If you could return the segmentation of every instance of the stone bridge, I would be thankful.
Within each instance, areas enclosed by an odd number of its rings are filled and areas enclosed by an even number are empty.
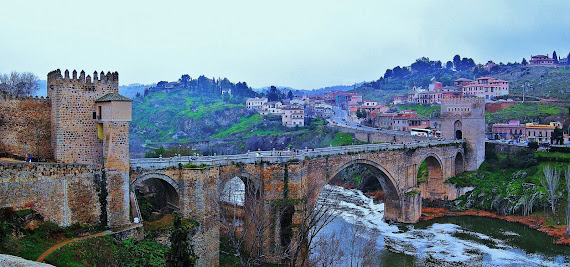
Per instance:
[[[271,203],[301,203],[303,199],[313,204],[322,188],[344,169],[356,164],[364,165],[371,171],[381,184],[385,194],[385,220],[407,223],[417,222],[420,218],[422,198],[441,199],[452,199],[456,196],[451,187],[444,183],[445,179],[462,172],[466,167],[465,143],[461,140],[446,141],[416,142],[404,144],[374,144],[286,151],[259,151],[238,155],[226,155],[212,156],[141,159],[131,159],[130,185],[133,191],[135,186],[149,180],[159,181],[171,191],[178,200],[178,206],[184,217],[197,220],[202,225],[202,231],[196,238],[212,242],[196,242],[204,245],[197,248],[202,251],[201,255],[211,255],[217,257],[219,230],[219,205],[220,193],[229,179],[239,177],[247,185],[256,185],[255,193],[245,193],[245,205],[254,197],[261,200],[268,214],[273,214],[270,245],[263,247],[268,251],[278,251],[280,246],[285,246],[287,242],[280,233],[284,230],[282,224],[293,225],[300,222],[304,206],[298,204],[294,204],[294,214],[288,217],[289,222],[284,222],[282,214],[269,212],[273,207]],[[427,183],[418,186],[417,177],[419,167],[424,161],[427,163],[429,176]]]

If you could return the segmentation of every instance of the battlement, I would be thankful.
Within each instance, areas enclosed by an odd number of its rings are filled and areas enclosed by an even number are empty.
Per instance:
[[[9,94],[0,93],[0,101],[16,100],[32,102],[37,103],[42,103],[49,99],[50,98],[46,97],[40,96],[42,97],[34,96],[17,96]]]
[[[444,104],[450,105],[455,104],[483,104],[485,103],[485,99],[480,97],[461,97],[459,98],[446,98],[442,99],[441,103]]]
[[[78,74],[76,70],[73,70],[71,77],[69,70],[65,70],[63,76],[60,69],[58,69],[48,73],[47,78],[49,84],[53,82],[63,80],[61,81],[67,82],[88,83],[86,84],[95,83],[114,83],[118,84],[119,79],[119,75],[116,71],[112,73],[108,71],[106,75],[103,70],[100,73],[94,72],[92,77],[89,75],[85,76],[85,71],[83,70]]]

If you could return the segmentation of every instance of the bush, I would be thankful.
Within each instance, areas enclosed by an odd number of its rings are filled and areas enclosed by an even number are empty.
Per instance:
[[[40,225],[36,230],[41,238],[43,234],[45,237],[52,238],[59,234],[65,233],[65,229],[53,222],[47,221]]]

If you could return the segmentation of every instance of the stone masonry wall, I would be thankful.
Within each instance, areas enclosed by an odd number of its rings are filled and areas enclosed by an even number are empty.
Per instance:
[[[107,170],[106,176],[108,185],[108,193],[107,202],[110,204],[107,206],[108,222],[108,226],[120,226],[129,224],[129,214],[130,210],[129,201],[129,145],[128,141],[129,135],[129,122],[116,122],[106,121],[104,124],[104,165]]]
[[[98,138],[97,129],[98,119],[92,115],[96,110],[95,100],[109,93],[118,93],[118,73],[101,73],[98,79],[99,74],[95,71],[92,82],[90,74],[86,77],[83,70],[77,78],[77,72],[73,71],[71,78],[67,69],[62,77],[60,69],[49,73],[47,80],[48,95],[52,101],[51,110],[52,146],[54,150],[54,157],[57,162],[89,164],[101,164],[103,149],[103,141]]]
[[[67,226],[77,222],[93,224],[99,222],[100,210],[97,188],[97,184],[101,178],[101,173],[96,166],[73,164],[23,163],[14,163],[0,162],[0,207],[11,207],[17,210],[31,208],[38,212],[49,220],[63,226]]]
[[[34,158],[53,159],[53,153],[50,143],[51,138],[50,125],[50,100],[42,98],[10,98],[0,97],[0,155],[23,157],[29,152]]]

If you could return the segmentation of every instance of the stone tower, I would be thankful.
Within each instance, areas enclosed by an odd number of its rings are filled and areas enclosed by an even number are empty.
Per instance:
[[[443,99],[441,105],[441,125],[440,123],[442,137],[446,139],[464,139],[466,144],[465,151],[465,166],[467,171],[477,170],[485,158],[485,101],[483,98],[471,97],[465,97],[461,98],[451,98]]]
[[[93,73],[93,79],[82,70],[78,76],[75,69],[70,77],[70,72],[66,69],[63,76],[59,69],[49,73],[47,79],[48,96],[51,100],[51,140],[55,161],[63,163],[75,163],[101,166],[104,171],[104,176],[108,193],[107,202],[112,204],[106,207],[108,226],[114,226],[125,225],[129,223],[129,125],[131,119],[131,100],[118,94],[118,73]]]

